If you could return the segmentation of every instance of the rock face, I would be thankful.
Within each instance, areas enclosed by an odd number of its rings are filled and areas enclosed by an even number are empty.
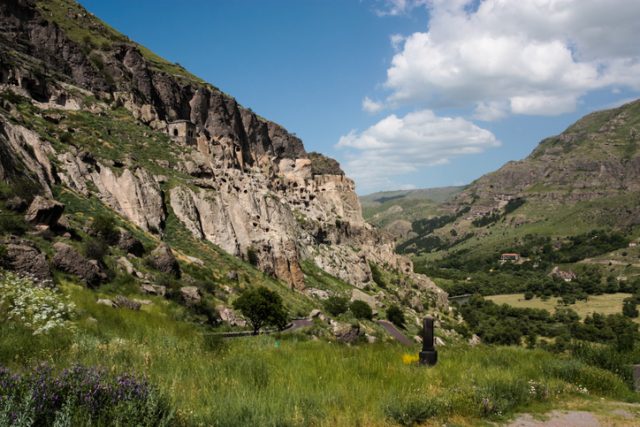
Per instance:
[[[72,274],[78,277],[89,286],[95,286],[101,283],[107,279],[106,275],[102,270],[97,261],[92,260],[88,260],[70,246],[62,242],[58,242],[53,245],[55,253],[52,263],[55,268],[66,273]]]
[[[41,280],[51,280],[52,276],[50,268],[45,255],[38,250],[33,244],[25,240],[15,238],[8,241],[5,245],[6,253],[3,260],[6,268],[24,274],[30,274]]]
[[[25,219],[29,222],[36,224],[40,224],[47,225],[51,227],[55,226],[62,215],[65,207],[65,205],[54,200],[44,198],[37,195],[30,205],[25,215]]]
[[[171,249],[167,244],[160,244],[149,256],[149,261],[153,268],[163,273],[168,274],[174,277],[179,278],[181,274],[180,266]]]
[[[95,197],[140,228],[162,237],[171,214],[195,237],[209,241],[302,291],[305,287],[302,260],[310,260],[328,272],[359,288],[371,282],[371,261],[412,274],[410,262],[394,254],[392,241],[365,223],[353,181],[346,177],[337,162],[317,153],[307,154],[300,139],[238,104],[236,100],[169,63],[149,59],[145,50],[109,29],[74,1],[61,0],[67,12],[62,19],[29,1],[13,1],[0,3],[0,83],[4,88],[29,99],[33,106],[43,110],[46,121],[60,124],[65,112],[80,110],[100,116],[109,116],[113,107],[123,107],[144,131],[172,139],[171,159],[102,158],[60,141],[55,148],[35,133],[0,116],[0,178],[16,175],[21,166],[32,172],[30,179],[49,195],[52,183],[59,183],[86,197]],[[179,267],[168,247],[159,248],[150,255],[150,262],[159,270],[179,277]],[[74,37],[74,27],[109,32],[111,40],[98,48]],[[446,295],[427,279],[415,277],[422,290],[439,292],[446,303]],[[121,239],[119,247],[139,257],[141,248],[130,240]],[[188,138],[166,135],[167,130],[182,127],[193,132]],[[41,73],[40,63],[47,64],[49,78]],[[143,145],[153,144],[156,139],[148,138]],[[57,170],[48,159],[56,158]],[[96,57],[100,58],[101,67],[96,67]]]

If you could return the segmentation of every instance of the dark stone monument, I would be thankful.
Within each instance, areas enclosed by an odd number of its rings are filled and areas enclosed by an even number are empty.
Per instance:
[[[640,365],[633,365],[633,372],[634,388],[636,392],[640,392]]]
[[[423,319],[423,329],[422,334],[423,342],[423,346],[422,350],[419,354],[419,361],[421,365],[425,365],[432,366],[437,363],[437,352],[434,345],[434,318],[428,317]]]

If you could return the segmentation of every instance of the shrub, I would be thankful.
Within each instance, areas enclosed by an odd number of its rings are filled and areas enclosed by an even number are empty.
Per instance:
[[[56,374],[48,365],[41,365],[28,374],[17,374],[0,366],[0,422],[9,421],[1,425],[135,425],[146,426],[169,425],[173,417],[167,399],[144,379],[130,374],[114,375],[103,369],[91,368],[77,365]]]
[[[624,316],[631,318],[636,318],[639,316],[639,312],[637,306],[637,302],[635,298],[634,297],[630,297],[624,299],[622,312]],[[0,254],[1,256],[1,252],[0,250]]]
[[[387,319],[397,326],[401,328],[405,328],[405,319],[403,311],[396,305],[391,305],[387,310]]]
[[[108,247],[103,242],[91,239],[84,241],[83,247],[83,251],[86,257],[90,259],[95,260],[102,262],[108,251]]]
[[[353,315],[358,319],[362,319],[371,320],[373,316],[372,310],[370,306],[366,302],[358,300],[354,300],[350,305],[349,308]]]
[[[338,316],[344,313],[348,310],[348,302],[347,298],[335,296],[330,296],[323,304],[326,311],[330,314],[334,316]]]
[[[103,241],[108,244],[114,244],[118,241],[120,234],[115,225],[115,221],[113,217],[105,214],[99,214],[94,218],[90,228],[90,234],[97,237]]]
[[[372,275],[372,280],[380,287],[384,289],[388,288],[387,287],[387,283],[386,283],[378,266],[374,263],[370,263],[370,267]]]
[[[0,234],[6,234],[23,235],[27,230],[27,226],[25,222],[21,219],[16,216],[8,214],[3,213],[0,217]]]

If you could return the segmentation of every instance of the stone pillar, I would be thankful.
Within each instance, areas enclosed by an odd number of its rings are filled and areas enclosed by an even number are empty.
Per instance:
[[[633,373],[634,389],[636,392],[640,392],[640,364],[637,364],[632,366]]]
[[[423,329],[422,334],[423,342],[423,346],[422,350],[419,354],[419,360],[421,365],[434,366],[437,362],[437,352],[434,345],[434,319],[430,317],[426,317],[423,321]]]

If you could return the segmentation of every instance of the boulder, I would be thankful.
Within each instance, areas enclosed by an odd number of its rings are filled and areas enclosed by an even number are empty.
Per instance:
[[[24,218],[29,222],[35,224],[43,224],[52,227],[56,225],[65,209],[65,205],[54,200],[45,198],[41,196],[36,196],[27,210]]]
[[[229,271],[227,274],[227,279],[231,281],[237,281],[238,279],[238,275],[237,271]]]
[[[121,295],[119,295],[115,297],[114,301],[118,308],[125,308],[136,311],[139,311],[141,307],[140,303],[133,300],[128,299],[128,298]]]
[[[227,323],[232,326],[246,327],[246,321],[239,316],[234,310],[223,305],[218,305],[216,309],[221,320]]]
[[[372,309],[377,307],[378,303],[374,296],[369,295],[362,291],[358,289],[353,289],[352,292],[351,301],[359,300],[364,302],[368,304]]]
[[[2,261],[6,268],[10,270],[25,274],[29,274],[41,280],[48,281],[52,279],[52,274],[49,265],[45,256],[35,245],[28,241],[23,239],[14,238],[5,244],[6,252]]]
[[[61,242],[57,242],[53,246],[55,254],[52,261],[54,268],[66,273],[72,274],[78,277],[90,287],[96,286],[106,280],[107,276],[96,260],[88,260],[72,247]]]
[[[471,338],[469,338],[468,343],[471,346],[476,346],[480,344],[481,344],[481,339],[478,335],[474,334],[473,334]]]
[[[337,323],[333,328],[333,333],[337,340],[344,343],[349,344],[355,343],[358,339],[361,333],[359,325]]]
[[[144,283],[146,284],[141,285],[140,290],[145,293],[147,294],[161,296],[165,296],[166,292],[166,286],[158,285],[153,285],[148,283]]]
[[[98,299],[96,303],[100,305],[103,305],[108,306],[112,308],[117,308],[117,305],[112,300],[108,299]]]
[[[320,317],[322,314],[321,310],[317,309],[313,309],[310,313],[309,315],[309,319],[312,319]]]
[[[128,231],[121,231],[117,246],[127,253],[132,254],[138,257],[142,256],[144,253],[144,248],[143,244]]]
[[[151,266],[160,272],[174,276],[175,278],[179,278],[181,274],[180,266],[171,249],[166,243],[162,243],[150,253],[149,260]]]
[[[136,271],[133,265],[128,259],[124,257],[120,257],[117,261],[117,265],[124,271],[128,274],[133,276],[136,272]]]
[[[308,288],[304,290],[304,293],[309,296],[317,298],[323,300],[325,300],[329,298],[329,292],[328,292],[324,290],[313,288]]]
[[[198,304],[201,300],[201,296],[198,288],[194,286],[189,286],[180,288],[180,293],[182,297],[187,304]]]

